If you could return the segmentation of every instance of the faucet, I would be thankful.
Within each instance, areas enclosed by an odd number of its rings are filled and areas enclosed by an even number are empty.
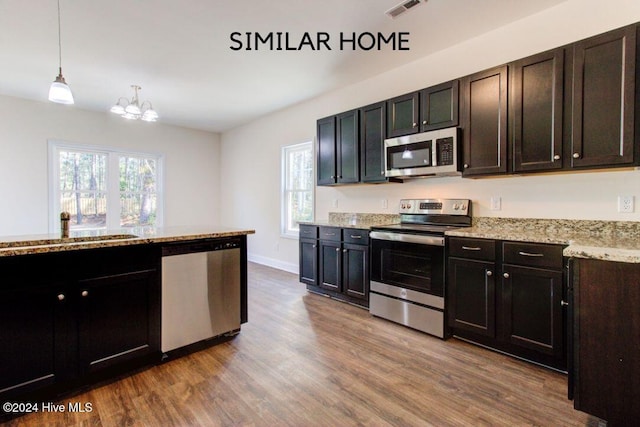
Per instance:
[[[61,229],[61,237],[64,238],[68,238],[69,236],[69,229],[70,213],[65,211],[64,211],[60,213]]]

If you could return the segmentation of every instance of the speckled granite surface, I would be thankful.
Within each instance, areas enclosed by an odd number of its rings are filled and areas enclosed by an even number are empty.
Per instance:
[[[374,226],[378,225],[400,223],[400,216],[396,214],[384,214],[362,213],[340,213],[330,212],[326,221],[301,222],[300,224],[306,224],[322,226],[331,226],[345,228],[351,228],[368,229]]]
[[[75,250],[154,243],[171,242],[212,238],[229,237],[243,235],[254,234],[256,230],[244,229],[239,229],[221,226],[215,227],[173,227],[146,229],[104,231],[88,231],[72,232],[70,238],[60,239],[59,235],[51,234],[24,236],[14,236],[0,237],[0,257]]]
[[[640,263],[640,222],[572,220],[505,218],[478,217],[473,219],[473,227],[446,232],[450,236],[467,237],[542,243],[548,243],[568,245],[564,251],[564,256],[570,257],[594,259],[633,263]]]

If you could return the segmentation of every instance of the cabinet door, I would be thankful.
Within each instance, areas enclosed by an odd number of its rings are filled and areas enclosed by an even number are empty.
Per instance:
[[[512,67],[511,106],[513,113],[513,121],[512,144],[514,157],[513,162],[514,172],[558,169],[562,167],[563,105],[564,49],[557,49],[514,62]]]
[[[516,266],[505,264],[503,268],[503,286],[504,328],[506,340],[511,344],[554,357],[562,357],[564,350],[562,304],[562,271],[556,271]]]
[[[69,332],[60,327],[61,319],[69,310],[69,299],[61,286],[51,285],[30,286],[26,283],[21,283],[19,288],[0,291],[0,396],[6,398],[42,388],[59,380],[59,375],[65,364],[64,356],[65,352],[63,339]]]
[[[606,420],[612,425],[635,425],[640,417],[640,359],[638,349],[640,333],[640,265],[594,260],[576,260],[577,267],[574,288],[574,304],[575,322],[574,326],[576,379],[575,408]]]
[[[153,269],[90,279],[80,281],[77,291],[80,299],[79,348],[80,370],[90,373],[123,362],[157,352],[160,348],[160,282],[157,270]]]
[[[317,185],[330,185],[336,183],[336,135],[335,116],[331,116],[317,121],[317,143],[316,147],[317,153]]]
[[[495,294],[494,263],[458,258],[449,258],[449,275],[447,296],[448,314],[448,326],[452,328],[471,332],[492,338],[496,337],[495,310]]]
[[[368,246],[362,245],[358,245],[343,243],[342,267],[343,271],[343,292],[351,297],[361,299],[366,301],[368,298],[369,274],[369,250]]]
[[[463,176],[506,173],[507,168],[507,67],[506,65],[465,77],[462,82],[463,118]]]
[[[300,239],[299,244],[300,261],[299,270],[299,278],[300,282],[312,285],[317,285],[318,263],[318,241],[314,239]]]
[[[352,111],[340,114],[336,118],[337,158],[337,167],[338,173],[336,183],[355,183],[359,182],[359,110],[352,110]]]
[[[633,162],[634,136],[634,117],[636,46],[636,27],[629,27],[576,43],[574,47],[572,135],[572,167],[619,165]]]
[[[458,117],[459,84],[458,80],[455,80],[428,88],[420,91],[420,97],[421,131],[426,131],[457,126],[459,122]]]
[[[384,140],[386,136],[386,106],[385,101],[362,108],[360,111],[361,122],[360,133],[360,160],[361,182],[382,182],[386,181],[384,174],[385,166],[384,155]]]
[[[336,292],[342,292],[341,275],[342,266],[341,247],[340,242],[330,241],[320,241],[319,242],[319,287]]]
[[[387,101],[387,135],[389,138],[418,133],[420,129],[418,125],[419,113],[419,92],[414,92],[393,98]]]

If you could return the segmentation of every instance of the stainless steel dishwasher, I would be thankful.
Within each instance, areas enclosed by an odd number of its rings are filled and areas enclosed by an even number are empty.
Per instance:
[[[162,252],[162,311],[161,350],[166,352],[204,340],[222,335],[235,335],[240,331],[241,319],[241,240],[232,238],[184,243],[174,243],[164,246]]]

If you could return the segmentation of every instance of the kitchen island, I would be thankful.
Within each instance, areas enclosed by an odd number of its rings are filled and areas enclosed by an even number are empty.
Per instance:
[[[255,231],[223,227],[175,227],[141,230],[120,230],[105,232],[80,232],[63,239],[56,235],[23,236],[0,238],[0,267],[2,274],[0,281],[0,396],[4,400],[23,401],[28,398],[49,398],[161,361],[162,277],[162,258],[165,248],[183,244],[207,244],[233,241],[240,253],[240,298],[242,321],[246,323],[246,236]]]

